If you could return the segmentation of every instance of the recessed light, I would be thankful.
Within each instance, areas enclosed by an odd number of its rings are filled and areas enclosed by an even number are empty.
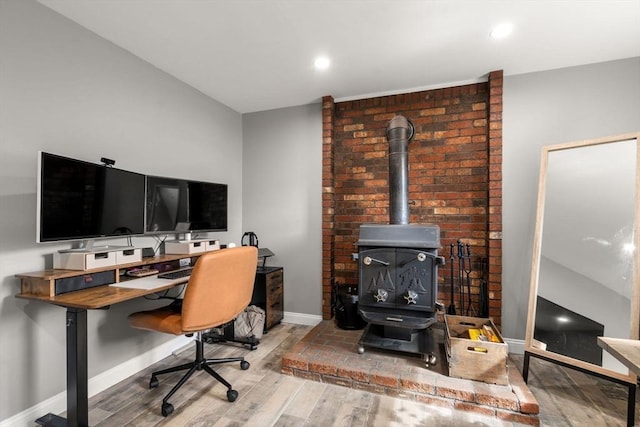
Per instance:
[[[508,23],[504,23],[498,25],[494,27],[490,34],[491,37],[495,39],[501,39],[506,37],[512,32],[513,28],[512,24]]]
[[[320,70],[324,70],[328,68],[330,64],[330,60],[326,57],[319,57],[315,59],[314,65],[316,69]]]

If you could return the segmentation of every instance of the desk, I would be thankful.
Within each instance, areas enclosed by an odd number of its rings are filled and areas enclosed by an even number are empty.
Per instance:
[[[41,272],[28,273],[17,276],[23,280],[22,292],[15,297],[24,299],[40,301],[64,307],[66,308],[66,338],[67,392],[67,419],[51,414],[47,414],[38,420],[39,424],[49,426],[88,426],[88,381],[87,358],[87,309],[106,309],[112,305],[166,290],[187,282],[189,277],[172,280],[158,279],[164,284],[154,289],[136,289],[104,285],[52,296],[29,293],[30,286],[34,280],[48,281],[55,277],[73,274],[80,275],[86,274],[91,271],[82,271],[70,272],[66,270],[60,270],[56,276],[56,270],[49,270]],[[147,260],[147,265],[152,263],[156,260]],[[143,261],[136,265],[144,265]]]
[[[633,372],[635,375],[640,376],[640,340],[625,339],[605,337],[598,337],[597,341],[599,346],[608,352]]]
[[[640,375],[640,341],[636,340],[605,337],[597,337],[597,344],[612,355],[629,369],[636,375]],[[627,425],[631,426],[635,425],[635,398],[636,384],[629,385]]]

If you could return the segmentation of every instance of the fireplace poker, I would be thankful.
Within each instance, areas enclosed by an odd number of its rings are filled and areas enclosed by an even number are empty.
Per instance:
[[[467,251],[466,256],[468,263],[464,266],[464,270],[466,277],[467,293],[468,301],[468,305],[466,311],[466,315],[470,315],[469,314],[470,309],[475,317],[476,313],[475,309],[472,304],[471,291],[471,282],[470,275],[472,270],[471,263],[471,256],[470,245],[468,244],[466,245]]]
[[[463,286],[464,274],[463,275],[464,267],[464,245],[459,239],[457,242],[458,272],[459,285],[460,301],[460,305],[461,313],[464,313],[465,302],[464,301],[464,290]]]
[[[450,246],[450,286],[451,284],[450,293],[450,304],[447,311],[448,315],[456,315],[455,300],[455,292],[454,285],[455,287],[454,272],[454,246],[453,242]]]
[[[489,317],[488,300],[487,275],[488,267],[487,262],[488,264],[487,258],[482,258],[481,264],[482,266],[482,270],[480,288],[480,317]]]

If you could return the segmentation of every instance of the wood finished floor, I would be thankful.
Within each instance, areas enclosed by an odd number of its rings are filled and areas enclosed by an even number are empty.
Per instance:
[[[453,411],[439,407],[284,375],[279,372],[282,355],[310,331],[312,327],[288,324],[281,324],[264,336],[258,348],[252,351],[235,344],[225,345],[207,345],[205,349],[207,357],[220,357],[244,355],[251,364],[250,370],[242,371],[237,363],[222,365],[216,368],[239,392],[239,399],[233,403],[226,401],[226,388],[202,372],[196,373],[170,400],[176,411],[166,419],[160,412],[160,404],[164,395],[182,374],[171,374],[160,377],[160,386],[152,391],[148,388],[150,372],[191,360],[194,348],[189,346],[175,356],[171,356],[95,396],[90,399],[90,425],[97,427],[122,426],[277,426],[281,427],[336,426],[516,426],[520,425],[464,411]],[[627,388],[532,358],[530,366],[530,387],[540,404],[541,426],[625,426]],[[521,367],[522,357],[516,357],[515,362]]]

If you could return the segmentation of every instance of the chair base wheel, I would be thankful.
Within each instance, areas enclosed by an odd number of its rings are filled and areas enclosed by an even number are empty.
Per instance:
[[[149,387],[150,388],[152,389],[158,387],[159,383],[159,382],[157,378],[158,377],[152,376],[150,380]]]
[[[173,405],[169,403],[164,403],[161,408],[162,415],[165,417],[166,417],[173,413],[174,409]]]
[[[233,402],[237,399],[238,395],[238,392],[235,390],[231,389],[227,391],[227,398],[229,402]]]
[[[251,364],[247,361],[241,361],[240,366],[242,370],[246,370],[249,369],[250,365]]]

